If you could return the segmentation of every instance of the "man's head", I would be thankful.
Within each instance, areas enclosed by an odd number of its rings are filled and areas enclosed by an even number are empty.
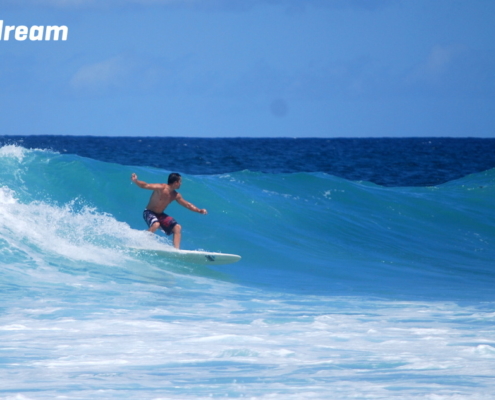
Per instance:
[[[179,188],[181,184],[181,175],[178,173],[171,173],[168,178],[168,185],[175,186],[175,188]]]

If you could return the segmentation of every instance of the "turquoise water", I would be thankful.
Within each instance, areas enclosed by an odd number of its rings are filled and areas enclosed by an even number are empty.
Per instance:
[[[236,253],[244,258],[237,264],[207,268],[134,253],[128,247],[170,245],[166,236],[146,234],[141,214],[150,193],[131,184],[130,174],[135,171],[141,179],[151,182],[163,181],[169,170],[140,166],[129,166],[45,150],[29,150],[16,144],[0,147],[0,375],[2,399],[104,398],[113,399],[172,399],[225,398],[336,399],[361,398],[384,399],[488,399],[494,392],[495,330],[494,288],[495,230],[494,194],[495,170],[488,170],[432,187],[385,187],[362,181],[352,181],[319,172],[275,174],[244,171],[210,175],[184,175],[181,193],[188,200],[209,210],[207,216],[192,213],[175,204],[168,211],[183,225],[183,248]]]

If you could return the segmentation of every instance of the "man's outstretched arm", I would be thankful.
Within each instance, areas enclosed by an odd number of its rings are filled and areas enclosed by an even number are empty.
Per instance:
[[[181,205],[190,210],[194,212],[197,212],[201,214],[207,214],[207,210],[205,209],[200,209],[191,203],[182,198],[182,197],[179,193],[176,198],[176,201]]]
[[[131,176],[131,180],[139,187],[144,189],[153,190],[159,189],[164,185],[162,184],[149,184],[143,181],[140,181],[135,173],[134,172]]]

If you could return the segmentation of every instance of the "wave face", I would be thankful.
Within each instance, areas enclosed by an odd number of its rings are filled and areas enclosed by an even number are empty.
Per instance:
[[[183,248],[237,253],[243,256],[242,268],[231,268],[228,275],[238,283],[306,293],[347,295],[352,294],[400,297],[467,298],[493,295],[495,247],[495,219],[493,208],[495,169],[435,187],[387,188],[364,182],[351,182],[321,173],[265,174],[247,171],[213,176],[185,176],[181,192],[186,199],[209,210],[208,216],[200,216],[174,204],[168,210],[183,226]],[[164,182],[168,173],[158,169],[134,168],[45,151],[29,151],[21,147],[3,146],[1,168],[2,239],[10,244],[21,243],[36,249],[38,258],[47,254],[72,257],[78,252],[85,261],[118,263],[122,251],[132,246],[146,228],[141,215],[150,193],[131,184],[129,176],[134,171],[147,182]]]
[[[354,182],[322,173],[267,174],[245,171],[225,174],[184,176],[181,192],[185,199],[210,211],[205,217],[173,204],[168,211],[183,227],[182,247],[239,254],[244,258],[237,264],[214,268],[198,267],[135,253],[130,247],[169,245],[168,237],[147,234],[141,214],[150,193],[130,183],[131,172],[148,182],[164,182],[169,171],[146,167],[132,167],[44,150],[29,150],[13,144],[0,147],[0,286],[4,312],[0,318],[0,333],[7,344],[3,361],[14,368],[0,373],[3,381],[11,381],[0,394],[37,393],[33,398],[51,398],[55,395],[90,397],[104,390],[108,398],[205,398],[211,395],[293,398],[326,398],[330,386],[338,399],[372,393],[377,398],[390,398],[391,394],[418,399],[440,384],[447,394],[460,393],[448,371],[458,368],[458,359],[450,355],[451,346],[458,346],[466,366],[457,371],[465,380],[464,389],[479,384],[479,398],[493,390],[488,378],[473,377],[476,371],[486,371],[494,356],[493,309],[478,304],[492,304],[494,298],[495,214],[493,206],[495,170],[490,170],[434,187],[384,187],[365,182]],[[440,341],[433,355],[423,349],[428,340]]]

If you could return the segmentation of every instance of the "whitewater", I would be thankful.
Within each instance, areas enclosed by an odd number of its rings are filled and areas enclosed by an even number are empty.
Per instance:
[[[183,174],[182,196],[209,212],[204,217],[172,204],[169,211],[183,227],[182,248],[241,254],[242,260],[236,264],[216,267],[199,266],[133,252],[130,247],[170,246],[169,237],[147,234],[141,214],[150,193],[131,184],[130,175],[134,172],[146,182],[163,182],[170,171],[156,167],[118,164],[45,149],[28,149],[16,143],[0,146],[0,399],[197,399],[224,398],[277,399],[491,399],[495,390],[495,268],[495,168],[433,186],[387,187],[364,181],[349,180],[322,172],[270,173],[243,171],[207,175]]]

